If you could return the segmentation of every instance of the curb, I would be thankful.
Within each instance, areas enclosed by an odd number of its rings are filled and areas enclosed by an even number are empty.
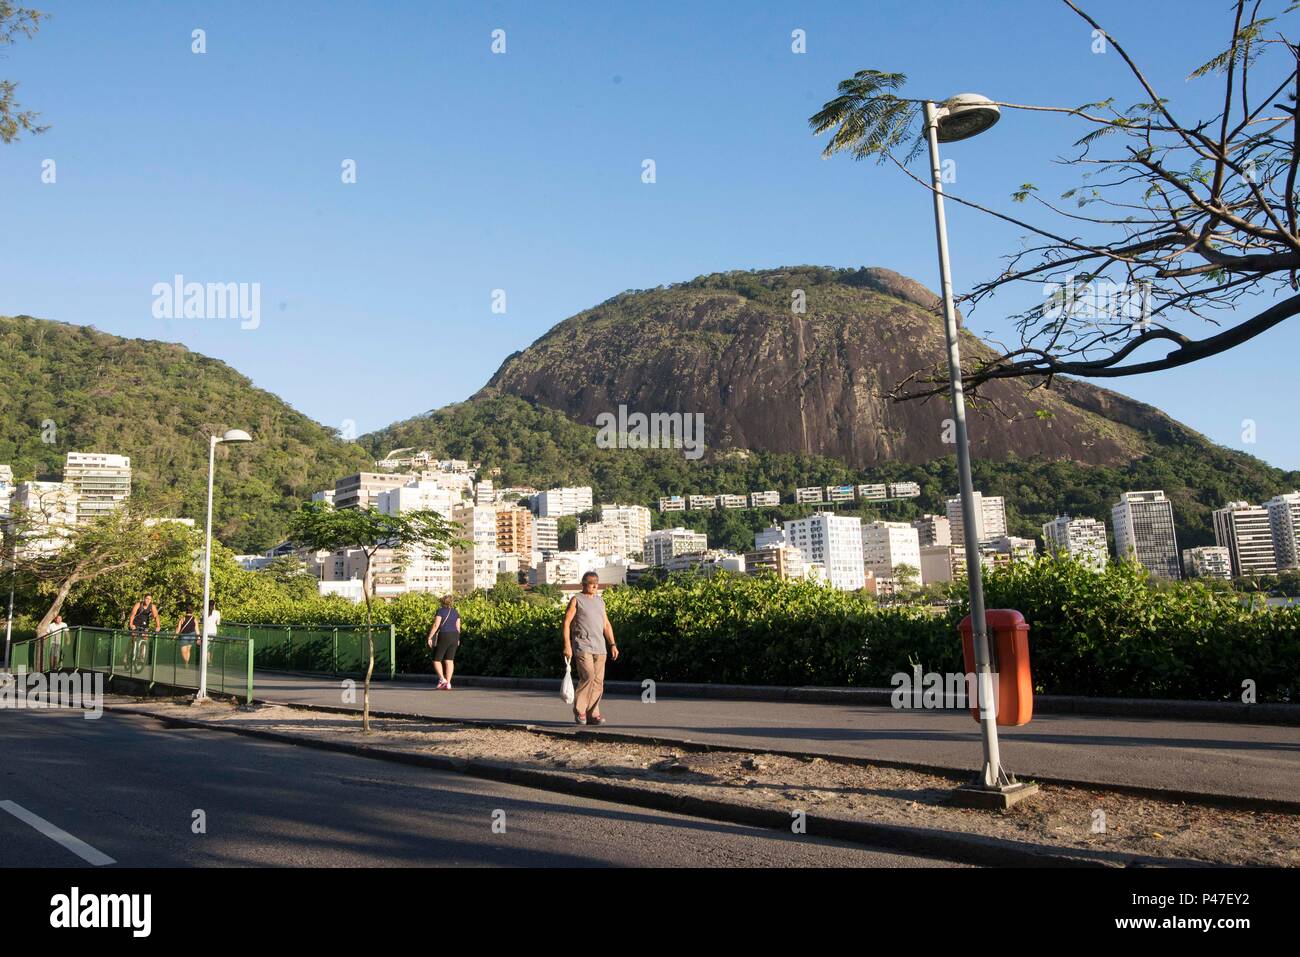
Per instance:
[[[369,713],[374,718],[469,726],[493,730],[523,730],[550,737],[584,740],[601,740],[642,745],[669,746],[696,753],[731,752],[746,754],[769,754],[803,760],[812,755],[828,762],[867,767],[882,767],[932,774],[964,783],[972,776],[969,768],[886,759],[835,755],[771,748],[759,748],[694,741],[690,739],[587,729],[567,731],[530,723],[447,717],[373,709]],[[1092,791],[1101,790],[1129,796],[1232,810],[1246,810],[1286,814],[1300,814],[1300,801],[1187,791],[1139,785],[1116,784],[1060,777],[1023,775],[1026,781]],[[360,708],[294,703],[255,698],[253,704],[279,706],[297,710],[360,716]]]
[[[786,812],[578,777],[555,772],[521,768],[498,762],[458,759],[251,728],[227,727],[222,724],[146,711],[105,706],[105,710],[147,717],[167,725],[211,730],[384,761],[464,774],[472,777],[684,815],[784,832],[790,825],[790,815]],[[1114,852],[1068,852],[999,838],[807,814],[808,835],[886,849],[984,866],[1041,867],[1122,867],[1201,868],[1226,866],[1188,859],[1125,855]]]
[[[1036,714],[1072,714],[1265,724],[1300,726],[1300,704],[1221,702],[1168,699],[1138,699],[1056,695],[1034,695],[1033,707]],[[802,686],[792,687],[656,682],[655,694],[669,697],[874,706],[890,707],[894,690],[889,688],[845,688]],[[546,691],[557,692],[561,680],[517,677],[459,676],[455,680],[468,687]],[[643,690],[641,683],[632,681],[605,681],[606,693],[640,695]],[[400,674],[389,680],[399,683],[433,682],[433,675]],[[319,674],[280,672],[320,678]]]

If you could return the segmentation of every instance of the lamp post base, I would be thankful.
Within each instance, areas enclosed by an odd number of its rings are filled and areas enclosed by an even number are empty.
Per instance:
[[[958,806],[996,810],[1005,810],[1038,792],[1040,785],[1030,782],[1017,782],[1009,784],[990,786],[978,782],[960,786],[953,794],[952,803]]]

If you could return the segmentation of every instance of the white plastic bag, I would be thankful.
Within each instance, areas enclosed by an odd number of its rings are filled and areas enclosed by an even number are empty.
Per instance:
[[[565,661],[566,670],[562,681],[560,693],[562,698],[566,704],[572,705],[575,700],[575,693],[570,664],[571,659],[566,656]]]

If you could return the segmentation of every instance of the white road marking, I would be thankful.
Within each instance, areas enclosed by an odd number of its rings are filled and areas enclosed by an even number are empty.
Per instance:
[[[0,808],[27,824],[92,865],[97,866],[117,863],[114,859],[108,856],[48,821],[10,800],[2,800],[0,804]]]

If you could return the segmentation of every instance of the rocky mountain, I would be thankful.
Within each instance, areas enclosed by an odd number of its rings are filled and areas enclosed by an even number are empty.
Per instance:
[[[507,358],[478,397],[503,393],[564,412],[579,423],[598,424],[598,417],[625,405],[628,411],[702,413],[707,446],[824,455],[861,468],[887,462],[923,463],[953,453],[943,427],[951,412],[944,398],[896,403],[888,394],[915,371],[945,368],[946,346],[937,296],[919,284],[887,269],[794,268],[715,274],[665,288],[624,293],[560,323],[526,349]],[[1058,380],[1051,390],[1029,388],[1029,382],[1007,380],[989,385],[971,411],[972,454],[981,459],[1003,461],[1014,455],[1109,466],[1131,461],[1157,443],[1177,443],[1200,437],[1154,408],[1084,382]],[[994,354],[986,344],[964,330],[963,352],[967,360]]]

